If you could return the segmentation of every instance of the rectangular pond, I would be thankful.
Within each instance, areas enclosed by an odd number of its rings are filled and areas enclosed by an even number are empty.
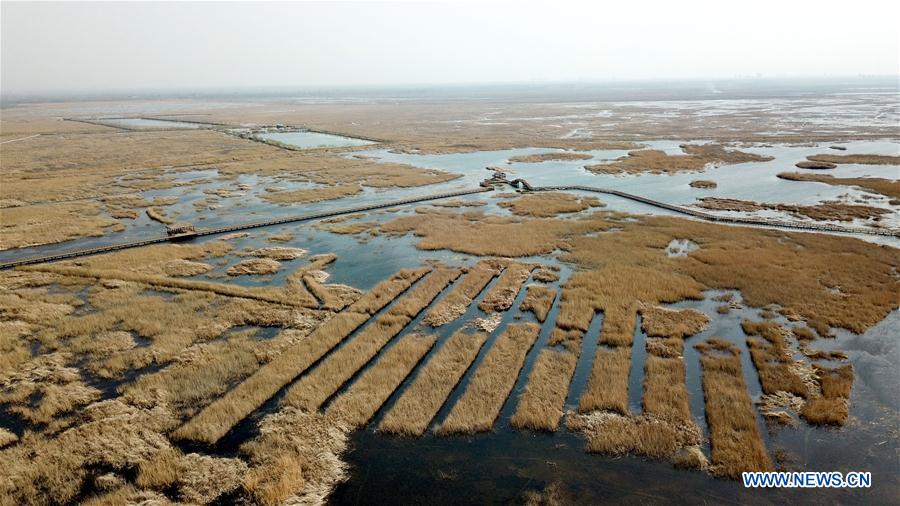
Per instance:
[[[206,124],[171,120],[165,120],[145,118],[100,118],[95,122],[105,125],[119,128],[145,130],[146,129],[192,129],[207,128],[211,126]]]
[[[273,141],[301,149],[330,148],[361,146],[376,144],[376,142],[370,140],[343,136],[311,131],[297,131],[293,132],[271,132],[256,134],[255,137],[262,140]]]

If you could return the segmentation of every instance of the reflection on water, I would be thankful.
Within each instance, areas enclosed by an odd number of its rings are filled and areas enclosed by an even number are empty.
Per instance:
[[[170,120],[162,120],[146,118],[102,118],[97,120],[98,123],[109,126],[130,129],[192,129],[207,128],[211,126],[198,123]]]
[[[348,147],[370,145],[376,143],[369,140],[337,135],[330,134],[311,131],[298,131],[296,132],[273,132],[254,134],[257,138],[274,141],[302,149]]]

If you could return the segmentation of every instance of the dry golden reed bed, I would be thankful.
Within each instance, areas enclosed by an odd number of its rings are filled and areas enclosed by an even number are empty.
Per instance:
[[[537,320],[543,323],[549,313],[556,296],[556,290],[541,285],[531,284],[526,287],[526,294],[520,307],[521,311],[530,311],[534,313]]]
[[[364,295],[355,303],[314,330],[308,338],[284,350],[278,357],[204,409],[175,432],[174,437],[215,443],[233,426],[274,395],[283,386],[292,380],[376,313],[428,272],[426,268],[412,270],[402,270]]]
[[[408,293],[398,300],[386,313],[379,317],[344,345],[298,381],[289,387],[281,403],[286,406],[292,406],[311,411],[315,411],[362,367],[372,359],[385,345],[405,328],[415,316],[431,303],[445,287],[460,275],[460,269],[439,268],[427,276]]]
[[[508,161],[515,163],[539,163],[549,161],[569,161],[588,160],[594,157],[588,153],[568,152],[553,152],[551,153],[539,153],[527,155],[522,155],[510,157]]]
[[[537,338],[540,327],[534,323],[509,324],[505,331],[498,337],[473,375],[465,391],[455,404],[443,422],[435,428],[435,433],[441,435],[490,431],[522,368],[527,354]]]
[[[488,292],[479,304],[479,309],[488,313],[495,312],[497,313],[505,311],[511,307],[522,286],[527,280],[531,272],[536,266],[514,262],[509,264],[500,276],[497,282]]]
[[[541,192],[527,194],[517,198],[500,202],[496,205],[509,209],[514,215],[536,217],[552,217],[563,214],[583,211],[591,207],[600,207],[604,205],[600,200],[593,196],[581,197],[570,193],[558,192]]]
[[[464,314],[474,299],[504,268],[507,263],[492,259],[480,261],[468,269],[464,277],[452,288],[450,292],[434,305],[422,321],[433,327],[439,327],[455,320]]]
[[[841,178],[825,174],[817,174],[793,172],[778,173],[779,178],[792,181],[804,181],[824,183],[829,185],[848,186],[857,186],[867,191],[880,194],[890,198],[893,205],[900,205],[900,181],[888,179],[871,177],[861,177],[855,178],[851,177]]]
[[[794,363],[794,359],[786,341],[787,334],[780,325],[774,322],[764,321],[756,322],[745,319],[742,323],[743,332],[747,335],[747,342],[753,363],[758,372],[763,391],[767,394],[773,394],[780,391],[791,393],[804,398],[809,396],[808,388],[802,379],[792,367]]]
[[[627,156],[616,160],[610,163],[590,165],[584,167],[589,171],[600,174],[619,173],[639,173],[643,172],[660,173],[673,173],[689,171],[703,171],[708,165],[716,166],[773,160],[772,157],[765,156],[733,150],[729,150],[720,145],[714,144],[683,144],[681,147],[686,155],[671,155],[659,150],[639,150],[629,152]]]
[[[647,353],[644,369],[644,391],[642,400],[644,413],[673,424],[693,426],[685,378],[685,370],[683,356],[683,340],[706,329],[710,321],[709,317],[704,313],[693,309],[673,310],[660,307],[646,307],[641,310],[641,328],[647,333],[646,346]]]
[[[837,202],[828,202],[820,204],[807,206],[791,204],[775,204],[723,198],[706,197],[701,199],[697,206],[705,209],[750,212],[756,212],[764,210],[776,210],[788,213],[796,217],[824,221],[830,220],[839,221],[851,221],[855,219],[871,219],[877,221],[884,215],[892,212],[887,209],[861,205],[856,205]]]
[[[582,338],[589,325],[594,313],[592,308],[579,305],[579,296],[572,294],[579,289],[567,283],[563,287],[557,321],[548,341],[548,348],[541,350],[536,360],[523,391],[519,397],[515,412],[511,420],[512,427],[551,431],[555,430],[563,413],[563,409],[573,375],[581,352]],[[559,327],[563,315],[568,315],[568,321],[574,320],[587,323],[579,323],[577,328],[566,330]],[[583,315],[572,317],[575,311],[584,311]]]
[[[554,431],[563,415],[563,408],[571,379],[578,361],[578,354],[566,349],[545,348],[540,351],[529,376],[524,390],[519,397],[515,411],[510,422],[514,428],[525,428],[537,430]]]
[[[814,365],[814,368],[821,392],[821,396],[812,397],[805,402],[799,414],[808,422],[818,424],[845,425],[849,417],[849,399],[854,377],[854,372],[851,363],[833,368]]]
[[[742,471],[772,471],[772,464],[764,446],[744,380],[739,356],[741,351],[726,341],[714,337],[695,346],[701,353],[702,380],[712,456],[712,472],[718,475],[734,478],[739,478]]]
[[[811,155],[807,157],[808,160],[820,162],[825,162],[837,164],[856,164],[879,165],[900,165],[900,156],[884,155],[862,154],[833,155],[829,154],[820,154],[818,155]]]
[[[500,218],[441,212],[401,217],[380,227],[396,235],[412,232],[420,238],[416,246],[424,250],[447,249],[466,254],[508,256],[539,255],[562,249],[561,260],[574,263],[583,270],[574,273],[566,283],[581,287],[578,304],[605,312],[603,339],[609,343],[630,343],[638,303],[654,304],[701,298],[703,289],[740,290],[746,304],[757,308],[777,303],[782,314],[802,319],[821,334],[828,332],[828,327],[842,327],[860,334],[898,307],[896,295],[900,285],[894,274],[900,267],[900,256],[894,248],[843,237],[727,226],[669,217],[644,217],[628,220],[616,213],[596,212],[589,217],[568,220]],[[664,250],[673,239],[689,238],[700,247],[685,257],[667,257]],[[566,329],[576,323],[561,313],[559,327]],[[586,234],[618,228],[614,233]],[[820,282],[822,272],[828,272],[828,278]]]
[[[379,425],[378,430],[382,432],[416,436],[423,435],[429,424],[434,418],[456,385],[475,359],[487,339],[487,334],[482,332],[470,333],[459,331],[452,335],[438,351],[420,370],[416,378],[404,392],[384,417]]]
[[[412,371],[428,351],[433,347],[437,338],[433,336],[422,336],[414,332],[403,337],[356,380],[347,391],[337,397],[328,407],[326,413],[336,417],[353,427],[364,426],[374,415],[391,394]]]
[[[615,412],[624,415],[629,415],[628,400],[628,381],[631,362],[631,347],[618,347],[608,348],[601,346],[596,352],[587,386],[579,401],[579,412],[584,413],[596,410],[603,410]]]

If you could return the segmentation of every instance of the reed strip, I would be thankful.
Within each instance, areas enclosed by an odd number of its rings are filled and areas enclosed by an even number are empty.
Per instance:
[[[332,311],[340,311],[345,307],[345,303],[340,298],[336,296],[325,286],[309,274],[304,274],[302,278],[303,285],[318,301],[320,308]]]
[[[685,378],[683,358],[664,358],[648,353],[644,368],[645,375],[644,380],[643,407],[644,413],[666,421],[677,423],[693,423],[690,408]]]
[[[629,415],[628,402],[628,383],[631,358],[631,347],[605,348],[601,346],[597,349],[588,383],[580,400],[578,410],[583,413],[595,410],[607,410],[617,412],[623,415]]]
[[[307,293],[294,290],[266,288],[245,287],[238,285],[182,279],[127,271],[75,267],[50,264],[20,267],[21,270],[51,273],[71,277],[78,277],[99,280],[118,280],[138,283],[156,288],[209,292],[224,296],[237,297],[290,306],[309,308],[317,308],[318,302]]]
[[[370,420],[395,389],[399,386],[436,342],[436,336],[423,336],[416,334],[410,334],[402,338],[381,357],[376,364],[364,372],[347,391],[335,399],[328,407],[326,412],[345,422],[352,427],[361,427]]]
[[[485,296],[478,306],[482,311],[489,312],[502,312],[508,310],[512,305],[516,297],[522,286],[528,278],[535,265],[522,264],[514,262],[510,264],[500,276],[497,282]]]
[[[295,378],[342,340],[369,319],[371,313],[379,310],[428,272],[427,267],[413,270],[404,269],[378,285],[343,312],[339,313],[318,327],[305,339],[286,349],[272,361],[260,368],[254,374],[208,406],[173,433],[176,438],[215,443],[236,424],[273,396],[286,384]]]
[[[849,400],[854,378],[853,366],[849,364],[835,368],[824,367],[814,364],[817,379],[820,385],[822,393],[821,397],[814,397],[805,402],[800,413],[801,417],[807,421],[814,424],[845,425],[849,417]]]
[[[475,359],[487,339],[487,334],[482,332],[470,333],[457,331],[448,340],[421,369],[417,377],[406,389],[380,422],[378,430],[382,432],[415,436],[421,436],[464,374]]]
[[[474,265],[463,278],[448,294],[435,304],[423,320],[424,323],[436,328],[451,322],[463,315],[474,299],[489,283],[492,279],[500,273],[503,267],[497,260],[483,260]]]
[[[449,283],[459,276],[460,269],[437,269],[424,279],[409,293],[396,302],[389,311],[380,317],[346,344],[326,359],[308,374],[294,384],[290,386],[281,402],[285,406],[292,406],[311,411],[316,410],[359,370],[375,356],[385,345],[405,328],[415,316],[431,303]]]
[[[558,425],[561,418],[570,382],[578,362],[578,354],[566,349],[544,348],[540,353],[529,376],[526,386],[519,399],[516,411],[511,419],[511,425],[515,428],[527,428],[537,430],[554,431]]]
[[[435,433],[443,435],[457,433],[471,433],[491,430],[494,422],[499,414],[504,402],[509,395],[522,368],[528,351],[533,345],[541,328],[532,322],[523,324],[510,324],[498,338],[471,379],[466,390],[453,407],[444,422],[435,429]]]
[[[712,338],[695,346],[701,353],[702,378],[713,465],[711,469],[714,474],[737,479],[743,471],[772,471],[772,465],[761,437],[743,376],[740,358],[740,350],[726,341],[716,338]]]
[[[637,308],[627,307],[609,307],[604,309],[604,317],[598,343],[613,346],[625,346],[629,347],[632,345],[635,328]]]
[[[774,394],[779,391],[789,392],[804,398],[809,396],[808,388],[802,379],[791,367],[794,361],[785,338],[790,332],[774,322],[755,322],[745,319],[742,323],[742,327],[747,336],[747,342],[750,352],[752,361],[758,372],[763,391],[767,394]],[[761,336],[764,340],[758,339],[750,336]]]
[[[525,298],[520,306],[520,310],[533,312],[537,320],[543,324],[551,308],[556,295],[556,290],[540,285],[532,284],[527,286]]]

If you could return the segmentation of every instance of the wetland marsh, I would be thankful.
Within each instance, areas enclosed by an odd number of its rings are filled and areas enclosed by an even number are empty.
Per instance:
[[[896,462],[898,410],[900,250],[896,237],[800,232],[702,222],[617,196],[569,192],[532,192],[504,189],[305,222],[285,224],[0,271],[0,452],[0,504],[170,501],[188,503],[458,503],[461,494],[484,503],[671,503],[890,503],[900,483]],[[817,97],[621,102],[447,102],[438,114],[431,103],[304,104],[288,99],[210,107],[201,102],[98,104],[83,117],[111,116],[126,108],[146,115],[190,114],[190,121],[226,127],[155,130],[149,123],[80,123],[52,118],[79,114],[80,104],[25,104],[4,110],[2,158],[0,261],[163,235],[168,220],[207,228],[472,188],[498,171],[536,185],[595,185],[718,213],[896,229],[900,139],[887,135],[885,123],[860,121],[879,103],[894,120],[900,113],[881,97],[847,96],[840,90]],[[871,470],[874,486],[866,490],[749,490],[734,479],[742,470]],[[347,138],[302,131],[261,134],[276,143],[257,142],[224,131],[278,124],[346,133]],[[823,132],[805,132],[790,116],[800,110],[841,111],[840,121],[822,123]],[[805,160],[829,161],[831,169],[797,168]],[[706,121],[731,125],[717,133]],[[410,123],[409,114],[432,119]]]

